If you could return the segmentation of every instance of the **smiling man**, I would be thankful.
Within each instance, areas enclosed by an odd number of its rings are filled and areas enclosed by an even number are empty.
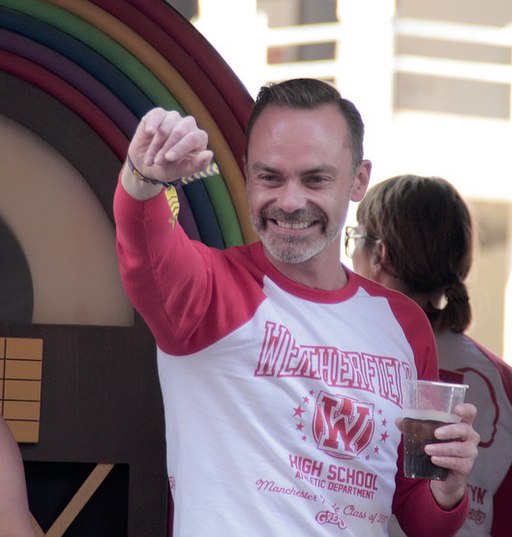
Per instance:
[[[401,435],[394,423],[401,413],[404,378],[437,378],[437,361],[431,328],[417,305],[404,296],[354,274],[340,263],[341,235],[350,201],[361,201],[368,185],[371,166],[363,157],[363,123],[356,108],[327,83],[310,79],[296,79],[261,88],[249,121],[244,164],[252,223],[262,240],[253,244],[219,251],[189,239],[170,211],[161,184],[203,169],[211,158],[206,136],[192,118],[155,108],[144,117],[132,139],[115,197],[118,250],[122,278],[130,298],[151,329],[158,347],[158,366],[165,410],[169,480],[174,500],[174,537],[197,536],[221,537],[299,536],[385,536],[391,511],[414,536],[445,537],[455,534],[467,512],[466,479],[475,459],[478,436],[471,426],[477,409],[467,403],[457,409],[461,422],[438,429],[446,443],[435,445],[435,463],[450,469],[446,482],[417,481],[403,478]]]
[[[263,243],[267,257],[283,274],[304,284],[321,289],[337,289],[346,282],[346,274],[340,263],[340,234],[344,224],[349,201],[361,201],[367,187],[371,166],[369,160],[362,161],[357,153],[358,161],[354,171],[351,138],[347,122],[336,103],[327,103],[311,109],[299,110],[274,104],[267,106],[250,126],[250,140],[246,156],[246,172],[249,200],[253,224]],[[353,107],[348,101],[340,100],[341,106],[353,115]],[[362,140],[362,124],[355,122],[355,136]]]

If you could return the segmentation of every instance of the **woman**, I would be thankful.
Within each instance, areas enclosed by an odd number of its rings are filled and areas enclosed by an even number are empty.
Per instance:
[[[422,307],[431,323],[437,339],[441,380],[469,384],[466,400],[479,408],[474,426],[481,436],[478,456],[469,480],[469,487],[471,503],[470,513],[458,536],[476,536],[511,537],[509,516],[512,494],[512,368],[464,333],[471,322],[471,307],[465,281],[472,264],[472,225],[469,211],[461,197],[452,185],[442,178],[404,175],[386,180],[372,187],[357,208],[357,228],[346,228],[346,252],[352,258],[355,271],[386,286],[400,291],[412,298]]]

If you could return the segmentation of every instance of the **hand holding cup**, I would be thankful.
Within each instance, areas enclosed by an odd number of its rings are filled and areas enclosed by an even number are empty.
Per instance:
[[[443,440],[437,437],[435,432],[439,427],[460,422],[460,418],[455,413],[455,408],[464,402],[467,385],[420,380],[406,380],[404,384],[404,399],[402,429],[404,436],[404,473],[405,477],[435,480],[447,480],[449,469],[433,463],[431,457],[424,448],[428,445],[452,440],[450,439]]]

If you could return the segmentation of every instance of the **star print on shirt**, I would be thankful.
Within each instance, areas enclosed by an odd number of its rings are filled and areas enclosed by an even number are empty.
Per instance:
[[[385,418],[383,419],[382,419],[380,423],[381,423],[382,432],[378,433],[380,434],[379,444],[386,444],[386,442],[389,437],[389,435],[387,429],[388,420]],[[374,446],[373,451],[374,455],[379,455],[380,451],[380,448],[378,444]],[[383,413],[383,410],[380,409],[376,412],[380,415],[384,414]],[[370,456],[368,455],[367,455],[365,460],[369,460]]]
[[[303,420],[303,415],[307,412],[307,408],[310,404],[311,397],[315,396],[314,395],[314,390],[310,390],[306,395],[302,397],[302,400],[297,407],[292,407],[292,416],[294,420],[295,424],[295,430],[300,433],[300,438],[303,442],[307,442],[308,436],[304,432],[305,424]]]
[[[293,409],[294,411],[294,417],[298,417],[300,419],[302,418],[302,414],[306,411],[300,406],[298,407]]]

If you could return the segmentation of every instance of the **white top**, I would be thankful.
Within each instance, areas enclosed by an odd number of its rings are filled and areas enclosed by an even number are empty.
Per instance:
[[[437,364],[434,339],[427,319],[416,304],[404,296],[347,271],[348,283],[341,289],[331,292],[304,287],[284,277],[266,260],[260,243],[220,251],[187,239],[181,227],[171,228],[167,204],[162,196],[140,204],[118,188],[115,205],[121,273],[129,295],[149,325],[158,343],[158,365],[165,408],[169,479],[175,504],[174,537],[282,537],[311,536],[370,537],[387,535],[387,523],[393,508],[417,536],[446,537],[452,527],[461,523],[467,503],[450,512],[442,511],[433,500],[427,481],[404,479],[398,458],[401,436],[393,421],[402,411],[402,382],[406,377],[437,378]]]

